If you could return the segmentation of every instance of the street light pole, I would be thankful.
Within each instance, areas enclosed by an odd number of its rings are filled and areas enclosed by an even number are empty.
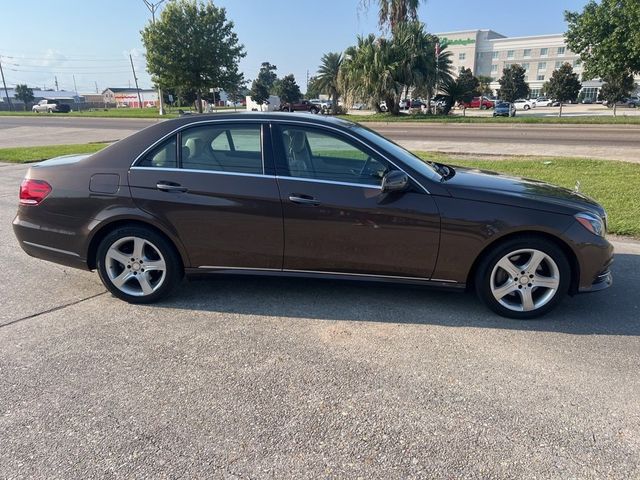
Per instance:
[[[152,17],[152,23],[155,24],[155,13],[158,8],[165,0],[161,0],[155,3],[148,0],[143,0],[143,1],[151,13]],[[163,97],[162,91],[160,87],[158,87],[159,116],[165,115]]]

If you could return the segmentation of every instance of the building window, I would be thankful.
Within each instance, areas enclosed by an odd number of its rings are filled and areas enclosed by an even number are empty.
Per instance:
[[[547,57],[548,55],[548,48],[541,48],[540,52],[540,56],[543,57]]]
[[[547,69],[547,63],[545,62],[540,62],[538,65],[538,71],[543,71]]]
[[[499,58],[499,53],[498,51],[494,51],[493,53],[492,51],[492,59],[494,59],[494,60]]]
[[[530,49],[524,49],[524,58],[530,58],[531,56],[531,54],[532,50]]]
[[[530,64],[528,63],[524,63],[521,65],[524,70],[525,68],[525,71],[528,71],[530,67]]]
[[[545,80],[545,76],[543,75],[538,75],[537,77],[537,81],[543,81]]]
[[[515,51],[513,50],[508,50],[507,53],[507,58],[509,59],[513,59],[514,57],[514,55]]]
[[[540,95],[541,89],[531,89],[530,94],[530,98],[538,98]]]
[[[555,64],[555,69],[559,69],[563,64],[565,62],[560,61],[556,61]]]
[[[565,54],[566,48],[564,47],[558,47],[557,50],[557,55],[560,56],[564,56]]]
[[[466,53],[459,53],[459,60],[465,60],[466,58]]]
[[[498,65],[496,64],[492,64],[491,69],[491,73],[497,73],[498,69]]]

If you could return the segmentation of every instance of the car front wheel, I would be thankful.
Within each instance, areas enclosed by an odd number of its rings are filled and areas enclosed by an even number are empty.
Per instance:
[[[490,309],[502,316],[517,319],[529,319],[541,316],[553,309],[567,293],[570,282],[570,267],[565,254],[555,243],[542,238],[533,237],[514,239],[506,242],[491,251],[481,262],[476,272],[475,285],[478,296]]]
[[[97,267],[100,278],[105,286],[114,296],[131,303],[152,303],[169,294],[180,282],[183,276],[183,268],[177,253],[170,243],[162,236],[152,230],[140,227],[125,227],[117,229],[110,233],[100,242],[97,253]]]

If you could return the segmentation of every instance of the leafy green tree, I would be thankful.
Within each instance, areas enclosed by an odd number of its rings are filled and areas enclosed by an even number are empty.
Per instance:
[[[309,78],[306,94],[305,94],[306,98],[311,99],[318,98],[321,93],[323,93],[320,87],[316,75]]]
[[[479,92],[480,82],[473,74],[471,68],[462,68],[458,76],[454,81],[455,85],[454,88],[450,85],[445,86],[445,91],[449,98],[452,106],[456,101],[462,103],[463,105],[469,103]],[[463,107],[463,115],[466,115],[466,107]]]
[[[599,94],[601,99],[607,102],[607,107],[612,107],[614,116],[616,116],[616,109],[617,103],[623,100],[627,97],[634,91],[636,87],[633,76],[624,72],[613,75],[607,76],[603,78],[604,83],[603,84]]]
[[[568,30],[566,34],[567,45],[574,52],[579,54],[584,66],[584,72],[585,78],[601,78],[615,76],[622,72],[633,74],[640,73],[640,2],[636,0],[602,0],[598,3],[592,0],[587,3],[582,12],[565,11],[565,19],[568,24]]]
[[[565,63],[558,69],[554,70],[553,74],[546,85],[545,91],[553,98],[560,102],[559,116],[562,117],[562,106],[564,102],[572,101],[576,100],[582,87],[581,83],[577,74],[573,72],[573,68],[569,63]]]
[[[525,80],[526,71],[523,67],[517,64],[503,69],[503,74],[499,81],[500,86],[499,93],[499,98],[508,102],[512,102],[518,99],[527,97],[530,92],[529,86]]]
[[[284,77],[276,84],[277,86],[275,93],[279,96],[282,102],[289,104],[298,102],[302,96],[300,88],[296,82],[295,78],[293,74],[289,74]]]
[[[276,72],[278,67],[267,62],[263,62],[259,71],[258,75],[257,80],[265,86],[271,94],[275,94],[275,85],[278,79]]]
[[[338,105],[338,101],[340,94],[340,71],[343,60],[342,53],[330,52],[323,55],[316,79],[317,86],[321,91],[329,93],[332,100],[332,109],[335,114]]]
[[[15,95],[14,93],[15,98],[23,102],[24,104],[24,110],[26,111],[29,103],[33,102],[34,98],[33,90],[25,84],[18,84],[15,88]]]
[[[490,86],[490,85],[494,80],[491,76],[479,75],[477,78],[479,82],[479,90],[481,95],[487,96],[492,95],[493,91]]]
[[[270,94],[269,90],[265,84],[257,79],[253,81],[249,94],[253,101],[260,105],[264,105],[268,101]]]
[[[178,87],[196,92],[198,112],[202,112],[202,94],[210,88],[229,89],[238,75],[238,63],[246,54],[236,35],[233,22],[227,20],[225,9],[216,7],[211,1],[203,2],[192,0],[171,0],[164,9],[157,21],[146,26],[142,32],[142,40],[147,52],[147,68],[155,83],[163,88]]]
[[[393,33],[398,25],[411,21],[414,21],[418,19],[417,10],[422,0],[377,0],[378,10],[379,24],[381,28],[389,27]],[[373,0],[361,0],[361,6],[368,8]]]

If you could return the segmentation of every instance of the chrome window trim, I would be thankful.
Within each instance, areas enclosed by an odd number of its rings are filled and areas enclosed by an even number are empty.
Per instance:
[[[143,169],[156,168],[158,167],[138,167],[137,164],[144,156],[167,139],[172,136],[176,135],[189,128],[196,126],[203,126],[212,124],[227,123],[239,123],[256,124],[260,126],[260,143],[263,174],[265,171],[264,143],[263,127],[266,121],[258,119],[210,119],[189,123],[178,127],[165,135],[145,149],[142,153],[138,155],[130,165],[129,169],[138,168]]]
[[[371,150],[381,157],[400,171],[404,173],[412,180],[423,189],[425,193],[430,194],[427,188],[419,182],[411,175],[404,170],[373,146],[370,145],[350,133],[335,127],[328,125],[319,125],[307,122],[297,120],[273,119],[270,123],[283,124],[296,124],[309,126],[319,128],[326,128],[347,136],[353,140]]]
[[[231,172],[215,170],[210,170],[188,169],[183,168],[161,167],[144,167],[134,166],[129,168],[130,170],[153,171],[169,171],[182,172],[193,173],[212,174],[216,174],[232,176],[238,176],[260,178],[269,178],[273,179],[277,177],[272,175],[260,174],[253,174],[238,172]]]
[[[308,178],[287,176],[276,176],[276,179],[280,179],[298,181],[313,183],[329,184],[334,185],[347,186],[367,188],[372,189],[381,190],[381,185],[365,184],[361,184],[349,182],[343,182],[339,181],[327,180]]]
[[[257,123],[261,128],[261,146],[262,164],[263,172],[265,171],[264,135],[263,127],[265,123],[286,124],[295,124],[319,128],[326,128],[333,131],[347,136],[354,140],[358,143],[370,149],[392,165],[397,169],[405,173],[418,185],[423,189],[425,193],[430,194],[429,190],[421,183],[378,150],[350,133],[335,127],[328,125],[319,125],[312,122],[301,121],[294,119],[254,119],[230,119],[211,119],[193,122],[178,127],[165,135],[148,147],[139,155],[134,160],[130,165],[130,169],[163,169],[158,167],[137,167],[137,162],[149,152],[172,135],[176,135],[182,131],[191,127],[211,124],[228,123]],[[252,175],[270,178],[274,176],[263,174],[246,174],[231,172],[207,171],[180,169],[175,169],[182,171],[190,171],[206,173],[222,173],[240,175]]]

